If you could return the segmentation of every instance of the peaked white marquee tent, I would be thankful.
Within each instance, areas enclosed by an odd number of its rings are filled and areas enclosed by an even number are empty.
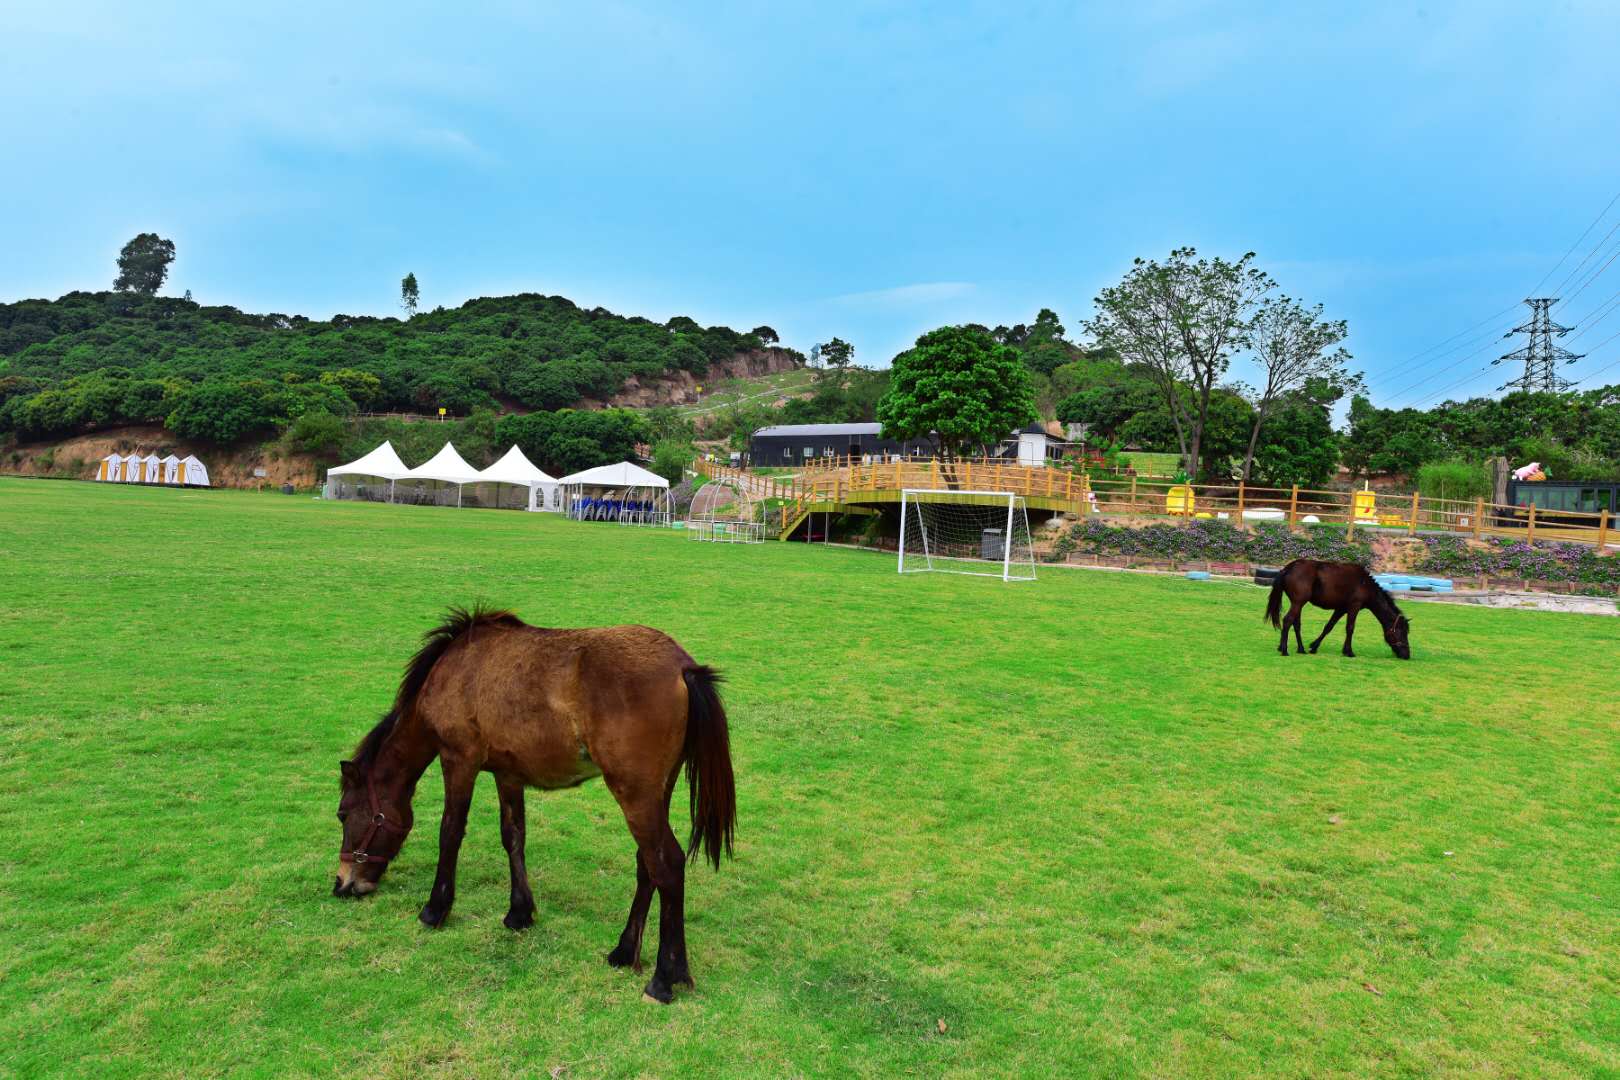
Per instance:
[[[480,478],[479,472],[464,460],[451,443],[447,442],[433,458],[408,472],[401,479],[409,501],[425,504],[452,505],[451,492],[454,492],[453,504],[459,507],[462,503],[463,486],[477,483]]]
[[[525,508],[531,510],[551,510],[560,509],[556,493],[559,485],[558,481],[530,462],[517,445],[513,445],[501,458],[478,474],[479,479],[475,491],[479,506]]]
[[[141,460],[141,478],[143,483],[157,484],[162,482],[162,467],[161,460],[155,453],[151,453]]]
[[[388,440],[355,461],[328,470],[324,494],[326,498],[341,499],[368,499],[372,501],[393,501],[395,483],[410,473]],[[372,481],[386,481],[385,485]]]
[[[162,460],[162,484],[180,484],[182,458],[172,453]]]
[[[122,457],[118,453],[114,452],[101,459],[98,469],[96,478],[97,482],[115,482],[121,479]]]
[[[193,455],[188,455],[180,461],[180,483],[186,486],[195,486],[206,487],[210,486],[208,470],[202,461]]]
[[[143,477],[143,457],[138,452],[124,457],[123,469],[120,479],[127,483],[140,483]]]
[[[563,504],[569,516],[584,520],[605,520],[631,524],[671,524],[672,507],[669,495],[669,482],[662,477],[630,462],[620,462],[579,471],[560,479],[564,494]]]

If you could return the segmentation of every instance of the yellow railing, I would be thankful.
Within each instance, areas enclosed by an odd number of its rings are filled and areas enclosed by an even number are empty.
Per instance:
[[[1238,526],[1271,520],[1291,526],[1310,524],[1342,525],[1350,536],[1358,526],[1417,533],[1439,531],[1478,539],[1488,535],[1527,540],[1572,540],[1604,547],[1620,544],[1610,512],[1551,511],[1472,500],[1436,499],[1411,494],[1258,487],[1245,484],[1195,485],[1162,480],[1078,472],[1061,467],[1033,467],[1002,459],[873,461],[819,459],[788,478],[761,476],[699,459],[697,470],[714,478],[737,478],[758,498],[781,499],[779,517],[784,529],[812,503],[859,502],[873,493],[936,488],[1006,492],[1048,501],[1049,508],[1081,513],[1089,512],[1227,520]]]

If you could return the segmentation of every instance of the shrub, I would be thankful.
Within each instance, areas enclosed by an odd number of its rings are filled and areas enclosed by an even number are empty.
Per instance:
[[[1496,577],[1620,587],[1620,557],[1603,557],[1588,545],[1563,542],[1543,542],[1529,543],[1498,537],[1488,537],[1485,547],[1473,546],[1459,537],[1427,536],[1423,538],[1424,554],[1416,568],[1425,573],[1462,577]]]
[[[1493,493],[1490,475],[1483,464],[1474,464],[1458,459],[1423,464],[1418,470],[1417,481],[1419,492],[1425,498],[1456,500],[1490,499]]]
[[[1077,551],[1101,554],[1134,555],[1174,561],[1220,561],[1282,564],[1297,558],[1304,558],[1372,564],[1371,544],[1360,538],[1347,540],[1335,526],[1309,526],[1304,533],[1296,533],[1282,525],[1260,524],[1251,531],[1240,530],[1224,521],[1201,519],[1181,524],[1159,523],[1137,527],[1115,525],[1089,518],[1074,525],[1054,546],[1051,557],[1056,562]]]

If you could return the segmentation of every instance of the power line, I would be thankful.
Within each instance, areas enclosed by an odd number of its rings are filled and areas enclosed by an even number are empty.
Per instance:
[[[1618,192],[1591,222],[1579,237],[1573,242],[1553,268],[1529,291],[1533,294],[1538,292],[1570,255],[1607,214],[1620,199],[1620,192]]]

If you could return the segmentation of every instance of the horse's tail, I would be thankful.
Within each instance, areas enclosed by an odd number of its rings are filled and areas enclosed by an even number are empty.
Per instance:
[[[423,645],[407,664],[394,704],[394,713],[401,718],[408,715],[434,666],[457,640],[471,633],[478,627],[491,625],[522,626],[522,622],[509,611],[486,608],[476,604],[471,610],[453,605],[447,610],[444,622],[424,634]]]
[[[731,855],[736,813],[734,777],[730,755],[727,717],[717,689],[721,676],[715,669],[697,664],[684,670],[683,677],[688,689],[688,716],[683,754],[689,788],[692,831],[688,846],[688,859],[696,858],[701,848],[705,857],[718,869],[723,848],[726,855]]]
[[[1278,572],[1272,583],[1267,605],[1263,618],[1271,623],[1273,627],[1280,627],[1282,599],[1285,591],[1284,581],[1288,570],[1293,564],[1291,563]]]

